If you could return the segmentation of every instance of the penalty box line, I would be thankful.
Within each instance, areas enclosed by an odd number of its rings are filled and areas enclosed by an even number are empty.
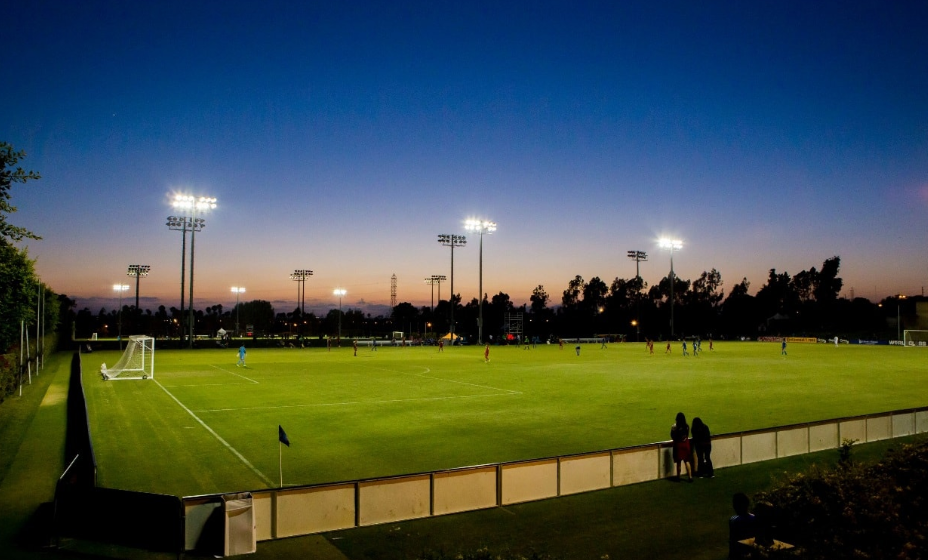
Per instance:
[[[189,414],[203,427],[259,477],[268,487],[273,487],[274,483],[271,481],[260,471],[253,465],[239,452],[210,427],[192,411],[187,407],[166,388],[156,380],[152,380],[173,400],[184,410]]]

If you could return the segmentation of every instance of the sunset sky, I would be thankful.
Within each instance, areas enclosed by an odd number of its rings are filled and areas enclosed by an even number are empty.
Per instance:
[[[288,277],[298,267],[315,271],[306,284],[306,309],[323,313],[338,304],[333,288],[347,289],[342,306],[384,314],[390,301],[390,276],[396,273],[398,301],[428,306],[432,292],[422,279],[436,273],[450,276],[450,250],[437,244],[437,234],[466,234],[467,247],[455,250],[455,289],[467,302],[478,295],[478,237],[462,230],[465,218],[496,220],[498,231],[484,238],[484,292],[507,292],[517,306],[527,302],[534,286],[543,285],[556,304],[572,277],[634,278],[628,249],[649,252],[640,274],[651,285],[669,273],[670,255],[656,246],[659,236],[680,238],[685,246],[674,254],[675,274],[687,280],[715,267],[721,272],[726,293],[745,276],[756,293],[772,268],[793,274],[839,255],[845,295],[878,299],[894,293],[921,294],[928,273],[928,3],[871,1],[647,2],[394,2],[82,1],[10,2],[3,10],[4,81],[0,91],[0,139],[28,152],[22,167],[42,173],[42,180],[13,187],[14,222],[44,237],[25,244],[44,282],[95,311],[117,305],[112,284],[125,281],[128,264],[149,264],[152,274],[141,281],[142,307],[179,306],[181,235],[165,226],[175,192],[219,199],[196,241],[195,305],[235,304],[231,286],[246,286],[243,300],[268,299],[279,312],[296,308],[297,284]]]

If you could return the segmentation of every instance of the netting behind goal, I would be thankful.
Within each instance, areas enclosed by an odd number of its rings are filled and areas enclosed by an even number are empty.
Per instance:
[[[107,367],[105,363],[101,366],[101,373],[105,379],[144,379],[153,378],[154,372],[154,338],[145,336],[130,336],[126,349],[117,363],[111,367]]]
[[[904,330],[903,340],[904,346],[923,347],[928,347],[928,330]]]

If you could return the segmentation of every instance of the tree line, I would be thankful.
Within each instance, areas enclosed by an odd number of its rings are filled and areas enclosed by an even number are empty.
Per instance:
[[[915,326],[915,304],[923,299],[890,297],[877,304],[863,298],[841,298],[840,257],[832,256],[816,267],[791,275],[771,268],[765,283],[751,296],[750,283],[745,277],[725,294],[721,273],[713,267],[693,280],[667,276],[651,287],[640,277],[614,279],[608,283],[597,276],[586,281],[580,274],[569,280],[558,301],[540,284],[533,289],[526,304],[515,306],[508,293],[483,294],[484,334],[497,340],[516,335],[541,339],[611,335],[628,339],[664,339],[671,336],[671,312],[673,316],[673,335],[726,338],[789,335],[831,337],[894,338],[900,325],[897,321]],[[90,335],[145,334],[161,337],[181,337],[187,320],[177,308],[161,306],[154,312],[125,305],[122,309],[76,310],[76,302],[42,284],[26,251],[15,245],[24,239],[41,240],[37,234],[9,223],[7,217],[17,210],[10,202],[12,186],[41,178],[37,172],[25,171],[17,165],[25,154],[0,141],[0,318],[0,354],[19,344],[20,324],[35,325],[38,298],[44,293],[46,324],[59,323],[64,335],[87,339]],[[476,297],[465,303],[458,293],[434,306],[417,307],[407,301],[394,307],[389,316],[372,316],[357,309],[331,309],[325,314],[277,311],[265,300],[242,302],[230,309],[215,305],[194,311],[196,333],[213,337],[221,329],[231,332],[248,330],[257,336],[313,337],[336,336],[340,323],[343,337],[384,337],[401,330],[408,337],[434,338],[450,331],[453,308],[454,332],[473,338],[477,332],[480,303]]]
[[[673,277],[674,337],[689,336],[727,338],[770,336],[803,336],[875,339],[896,338],[897,318],[915,329],[915,305],[922,298],[887,298],[877,304],[863,298],[841,299],[840,256],[825,259],[820,269],[813,267],[793,275],[770,268],[766,283],[751,296],[750,283],[745,277],[725,293],[721,273],[713,268],[693,280]],[[615,278],[608,284],[597,276],[587,280],[577,275],[567,283],[558,302],[540,284],[532,291],[528,303],[517,307],[504,291],[484,298],[484,334],[496,341],[513,336],[547,339],[608,335],[627,340],[660,340],[670,338],[671,277],[667,276],[651,287],[640,278]],[[269,302],[256,299],[228,309],[219,304],[195,311],[196,332],[213,336],[221,329],[231,332],[247,329],[256,336],[307,337],[336,337],[340,321],[342,337],[388,337],[397,330],[410,338],[436,338],[449,332],[452,304],[456,333],[473,339],[478,331],[479,303],[476,297],[464,304],[457,293],[452,300],[440,300],[434,308],[403,302],[394,307],[390,316],[372,316],[359,309],[331,310],[324,314],[276,311]],[[153,313],[125,305],[121,312],[122,332],[141,332],[162,337],[180,337],[185,319],[177,308],[161,306]],[[120,315],[119,310],[73,311],[74,302],[61,295],[62,312],[75,322],[75,331],[83,338],[96,331],[103,336],[115,336]]]

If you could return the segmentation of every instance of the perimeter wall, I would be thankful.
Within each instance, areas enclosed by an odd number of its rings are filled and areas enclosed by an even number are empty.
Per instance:
[[[492,464],[425,473],[321,485],[252,491],[256,539],[261,541],[496,507],[660,479],[675,474],[669,441],[633,447],[516,462]],[[928,409],[921,408],[713,436],[713,464],[716,469],[837,448],[846,439],[864,443],[928,432]],[[193,550],[203,541],[206,528],[222,507],[223,495],[184,497],[185,527],[185,550]]]

